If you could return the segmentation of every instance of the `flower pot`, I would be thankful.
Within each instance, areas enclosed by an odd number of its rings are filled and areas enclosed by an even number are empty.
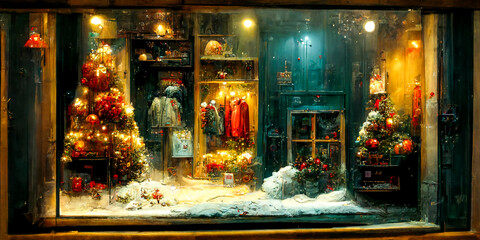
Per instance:
[[[302,185],[302,193],[311,198],[315,198],[316,197],[320,194],[325,192],[327,188],[328,179],[328,175],[323,173],[321,175],[318,179],[309,179],[304,181]]]

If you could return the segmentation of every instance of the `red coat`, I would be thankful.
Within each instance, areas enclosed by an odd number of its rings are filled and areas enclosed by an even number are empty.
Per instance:
[[[241,130],[240,123],[240,106],[239,102],[236,101],[233,106],[233,108],[231,116],[231,129],[232,127],[231,133],[232,137],[239,137],[240,135],[240,128]]]
[[[232,109],[230,105],[228,103],[225,107],[225,120],[224,118],[225,124],[224,122],[225,128],[225,136],[227,137],[231,137],[232,135],[232,126],[231,122],[232,114]]]
[[[246,138],[248,135],[250,130],[249,121],[249,108],[247,103],[243,100],[241,100],[240,105],[240,137]]]
[[[250,130],[249,123],[249,110],[248,105],[244,100],[240,100],[234,105],[233,110],[231,116],[232,136],[235,137],[241,137],[243,138],[247,137]]]

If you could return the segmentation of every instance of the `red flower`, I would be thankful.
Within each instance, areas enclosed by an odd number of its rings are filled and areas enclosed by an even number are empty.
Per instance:
[[[300,167],[300,171],[306,168],[306,163],[305,162],[301,164]]]
[[[327,164],[323,164],[322,170],[324,171],[328,171],[328,165]]]
[[[380,110],[379,109],[380,100],[378,99],[376,100],[374,105],[376,110]]]

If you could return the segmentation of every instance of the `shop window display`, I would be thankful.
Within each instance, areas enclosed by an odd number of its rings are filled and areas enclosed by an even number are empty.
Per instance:
[[[85,20],[83,27],[91,33],[87,40],[88,59],[83,65],[76,97],[67,109],[64,152],[61,157],[60,216],[144,216],[186,218],[192,217],[307,216],[326,214],[378,214],[376,204],[395,203],[415,213],[416,197],[395,199],[398,194],[409,194],[417,191],[422,123],[422,50],[418,33],[421,27],[417,12],[361,11],[299,11],[284,10],[277,12],[265,9],[219,13],[182,13],[173,11],[105,11],[105,28],[99,31],[95,20]],[[373,20],[377,30],[364,29],[365,20]],[[141,19],[141,25],[129,24],[132,17]],[[414,213],[410,220],[419,220]]]

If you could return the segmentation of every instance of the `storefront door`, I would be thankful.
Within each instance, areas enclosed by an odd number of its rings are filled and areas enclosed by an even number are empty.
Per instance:
[[[439,56],[440,67],[439,86],[439,145],[440,185],[440,225],[447,230],[470,230],[470,202],[471,176],[465,173],[471,173],[472,135],[472,77],[473,51],[472,36],[472,15],[458,12],[453,14],[441,15],[439,19],[439,31],[439,47],[441,48]]]

